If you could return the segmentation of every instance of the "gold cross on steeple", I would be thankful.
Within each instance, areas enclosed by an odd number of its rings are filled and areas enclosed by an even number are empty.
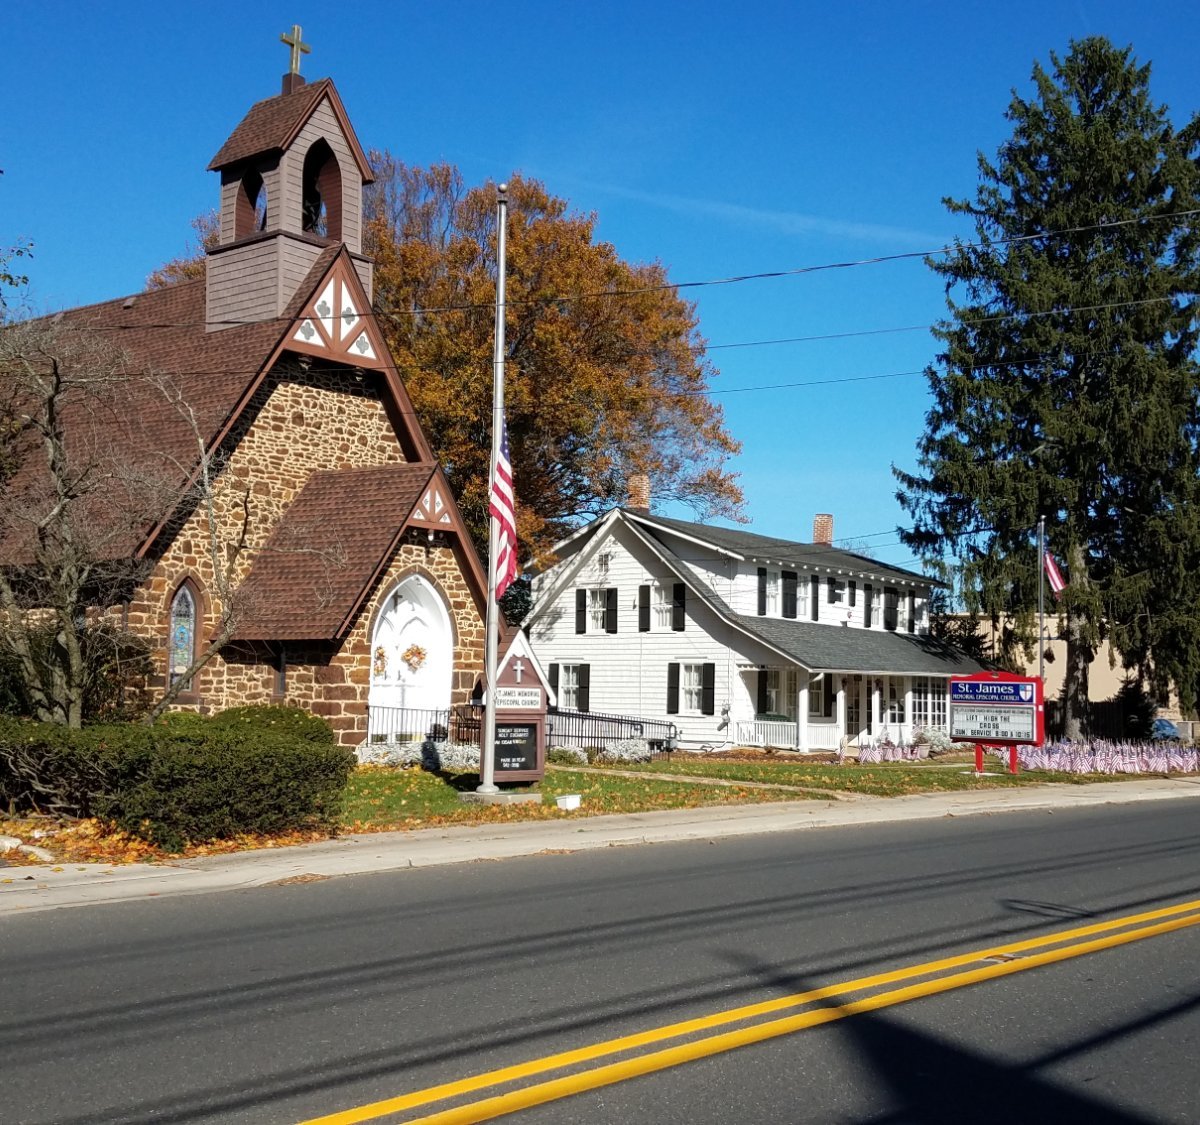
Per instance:
[[[300,75],[300,55],[311,53],[311,47],[302,41],[301,29],[300,25],[293,25],[290,34],[281,35],[280,41],[290,46],[291,52],[289,74]]]

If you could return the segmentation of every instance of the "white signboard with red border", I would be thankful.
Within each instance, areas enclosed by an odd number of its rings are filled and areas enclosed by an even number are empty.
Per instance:
[[[985,672],[965,677],[951,677],[950,684],[949,730],[951,740],[974,743],[977,747],[977,769],[982,770],[982,747],[1011,747],[1010,769],[1016,773],[1016,745],[1041,745],[1044,741],[1044,704],[1042,679],[1005,672]]]

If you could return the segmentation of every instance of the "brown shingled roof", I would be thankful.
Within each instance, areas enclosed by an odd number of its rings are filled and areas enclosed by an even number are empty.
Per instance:
[[[365,184],[373,182],[373,175],[331,79],[324,78],[288,93],[266,99],[254,104],[208,165],[208,170],[219,170],[240,161],[284,149],[302,128],[323,97],[327,95],[363,175]]]
[[[320,471],[311,476],[254,562],[244,586],[253,607],[234,635],[235,640],[337,640],[351,627],[355,615],[389,561],[409,516],[430,480],[435,467],[427,463]]]

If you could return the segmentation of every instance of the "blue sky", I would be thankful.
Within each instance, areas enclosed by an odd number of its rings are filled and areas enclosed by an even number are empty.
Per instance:
[[[153,267],[184,250],[192,217],[216,204],[217,182],[204,167],[252,102],[275,93],[288,60],[279,35],[298,22],[313,50],[302,65],[307,77],[333,76],[364,146],[388,149],[411,164],[451,160],[472,184],[520,170],[599,219],[598,232],[631,261],[661,260],[675,282],[696,281],[931,250],[968,231],[945,213],[940,198],[974,192],[977,149],[992,154],[1009,133],[1003,115],[1013,88],[1028,94],[1032,63],[1088,34],[1104,34],[1153,64],[1152,90],[1179,124],[1200,108],[1195,66],[1200,10],[1176,3],[1062,2],[857,4],[670,2],[359,3],[338,7],[309,1],[52,3],[11,0],[0,13],[8,110],[0,119],[0,245],[33,239],[30,300],[44,311],[137,292]],[[836,538],[870,545],[882,560],[905,566],[912,558],[893,532],[907,517],[895,500],[891,464],[910,468],[929,402],[921,369],[935,352],[927,327],[945,311],[940,285],[919,259],[691,289],[719,376],[711,386],[744,450],[737,462],[754,531],[807,540],[816,511],[834,513]]]

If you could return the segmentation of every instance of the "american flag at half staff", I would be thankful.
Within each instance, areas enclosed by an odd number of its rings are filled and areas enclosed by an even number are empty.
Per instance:
[[[498,456],[493,475],[493,483],[489,504],[490,516],[497,521],[497,556],[494,562],[496,581],[496,597],[500,598],[517,575],[517,539],[515,527],[515,506],[506,419],[503,415],[501,421],[501,436]]]

